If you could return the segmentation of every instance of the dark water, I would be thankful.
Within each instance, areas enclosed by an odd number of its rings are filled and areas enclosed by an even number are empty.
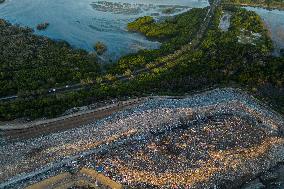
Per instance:
[[[208,0],[107,0],[107,2],[92,0],[6,0],[5,4],[0,4],[0,17],[7,20],[12,23],[30,27],[35,29],[38,23],[48,22],[51,25],[44,31],[39,31],[35,30],[36,34],[47,36],[53,39],[65,40],[74,47],[82,48],[92,52],[93,46],[98,40],[104,43],[108,46],[108,50],[104,57],[106,59],[111,58],[116,59],[122,55],[137,51],[144,48],[159,48],[159,43],[147,40],[141,35],[127,32],[126,27],[127,23],[143,15],[153,15],[157,18],[167,15],[174,15],[188,10],[192,7],[203,7],[208,6]],[[165,9],[173,8],[174,12],[165,13]],[[123,4],[117,2],[123,2]]]

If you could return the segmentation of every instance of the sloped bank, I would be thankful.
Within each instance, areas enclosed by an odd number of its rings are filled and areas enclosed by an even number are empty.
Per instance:
[[[18,184],[19,188],[42,179],[39,175],[45,175],[44,178],[48,178],[51,173],[45,170],[54,170],[61,169],[67,163],[81,159],[80,166],[100,166],[104,167],[103,173],[115,181],[127,186],[168,188],[174,185],[184,187],[189,186],[193,188],[207,188],[217,186],[227,186],[238,185],[256,177],[262,172],[268,170],[283,161],[283,150],[284,146],[283,129],[284,122],[282,116],[269,110],[258,103],[248,95],[236,89],[226,88],[228,89],[218,89],[191,96],[181,98],[163,97],[154,97],[150,98],[140,105],[113,114],[103,119],[78,128],[73,129],[19,142],[5,144],[0,147],[1,187]],[[33,175],[24,182],[17,182],[28,175]]]

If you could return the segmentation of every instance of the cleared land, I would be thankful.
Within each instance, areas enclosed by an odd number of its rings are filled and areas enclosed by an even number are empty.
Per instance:
[[[10,184],[22,186],[21,177],[26,179],[24,186],[38,179],[40,174],[47,178],[57,169],[62,169],[71,162],[89,167],[103,166],[103,174],[120,184],[138,187],[169,187],[174,185],[183,186],[189,186],[194,188],[220,186],[226,186],[231,183],[241,183],[274,166],[278,163],[283,161],[283,150],[284,146],[283,129],[284,122],[282,117],[257,103],[254,99],[238,90],[229,88],[230,89],[219,89],[180,99],[173,99],[169,97],[155,97],[136,107],[116,113],[110,116],[82,127],[16,143],[5,143],[0,148],[1,175],[2,185],[8,184],[7,179],[11,179]],[[29,179],[25,178],[28,175],[32,175]]]

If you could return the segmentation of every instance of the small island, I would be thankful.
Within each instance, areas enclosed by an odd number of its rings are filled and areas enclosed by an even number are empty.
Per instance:
[[[37,25],[37,30],[43,30],[47,29],[47,28],[50,24],[47,22],[42,23]],[[0,0],[0,1],[1,1],[2,0]]]
[[[100,55],[104,54],[107,50],[107,46],[103,43],[101,42],[97,42],[94,46],[94,48],[98,55]]]

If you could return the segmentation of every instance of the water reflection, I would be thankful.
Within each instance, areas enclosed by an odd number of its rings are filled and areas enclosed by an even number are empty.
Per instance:
[[[230,26],[231,13],[226,11],[227,12],[224,12],[222,17],[221,18],[220,22],[219,27],[221,30],[226,32],[226,30],[227,32]]]
[[[94,4],[98,4],[97,0],[38,0],[6,0],[6,3],[0,5],[0,18],[3,18],[14,24],[18,24],[35,28],[37,24],[45,22],[51,23],[45,31],[35,31],[36,34],[43,35],[56,39],[65,40],[75,47],[85,49],[89,51],[93,51],[93,46],[97,41],[101,41],[108,46],[108,50],[104,57],[106,59],[116,59],[122,55],[134,52],[144,48],[158,48],[160,43],[146,40],[142,35],[127,32],[125,27],[128,22],[132,21],[138,17],[145,15],[154,15],[160,18],[166,14],[171,15],[184,11],[186,9],[182,9],[171,12],[163,12],[164,8],[157,5],[176,5],[189,9],[191,7],[203,7],[208,6],[208,0],[154,0],[107,0],[112,3],[124,2],[115,5],[124,5],[125,8],[120,11],[114,11],[108,7],[101,9],[94,7]],[[130,14],[129,10],[137,10],[141,10],[134,14]],[[127,9],[127,4],[130,4],[131,9]]]
[[[280,49],[284,48],[284,11],[276,10],[270,10],[262,8],[250,7],[244,7],[248,10],[254,11],[261,16],[270,32],[271,36],[275,46],[275,54],[278,55],[279,55]]]

